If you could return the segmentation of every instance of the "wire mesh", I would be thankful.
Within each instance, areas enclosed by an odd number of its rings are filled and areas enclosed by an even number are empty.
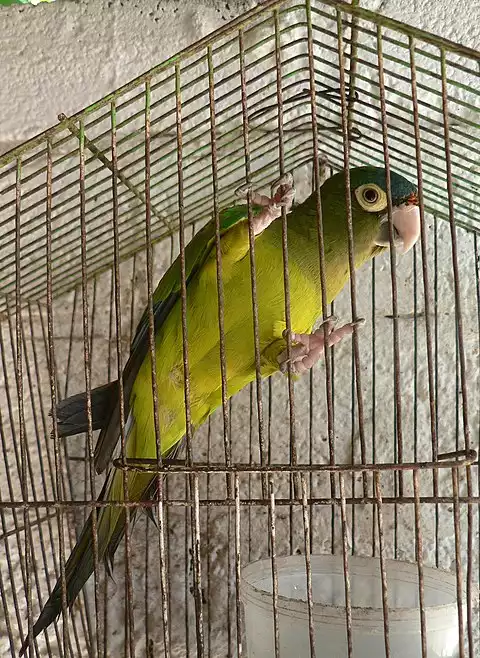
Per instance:
[[[56,627],[35,639],[31,655],[246,656],[239,588],[242,566],[265,556],[272,564],[274,612],[273,655],[280,655],[277,557],[304,554],[309,580],[311,552],[344,555],[348,657],[355,655],[348,556],[376,556],[382,566],[385,656],[390,657],[388,592],[385,563],[389,558],[413,561],[418,565],[419,601],[424,602],[423,567],[436,566],[456,573],[461,658],[479,653],[478,582],[479,474],[476,456],[479,423],[480,289],[476,195],[480,187],[479,53],[336,0],[268,2],[73,117],[59,116],[59,125],[0,158],[1,293],[0,474],[2,653],[15,655],[57,579],[65,579],[65,559],[91,509],[94,533],[101,479],[92,467],[95,441],[90,407],[88,433],[60,440],[48,413],[58,400],[115,379],[125,364],[137,320],[147,307],[150,357],[155,363],[153,289],[173,258],[180,253],[186,449],[183,461],[134,462],[125,457],[125,420],[121,410],[121,452],[114,465],[125,473],[138,469],[158,474],[158,500],[139,505],[155,512],[157,528],[149,515],[140,515],[132,529],[130,519],[139,503],[116,503],[126,508],[126,537],[118,549],[113,583],[95,551],[95,572],[69,614],[65,597]],[[226,383],[222,254],[216,249],[219,347],[223,406],[200,428],[191,427],[186,299],[185,244],[212,217],[220,244],[219,209],[232,204],[238,184],[269,185],[285,172],[293,170],[299,200],[320,189],[323,156],[334,170],[372,163],[399,172],[418,183],[423,232],[411,255],[398,259],[392,250],[355,273],[350,249],[351,282],[330,307],[323,296],[323,316],[367,317],[367,325],[338,347],[325,349],[325,361],[297,382],[289,375],[261,380],[254,237],[250,223],[249,244],[256,376],[248,388],[228,400]],[[291,328],[286,214],[281,217],[286,327]],[[315,644],[312,589],[308,586],[310,656],[320,655]],[[325,277],[320,198],[317,193],[320,277]],[[160,446],[157,385],[152,377],[156,440]],[[426,618],[421,605],[421,656],[426,657]]]

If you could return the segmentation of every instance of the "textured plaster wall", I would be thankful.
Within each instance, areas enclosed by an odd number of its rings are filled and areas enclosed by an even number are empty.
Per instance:
[[[9,7],[0,14],[2,59],[0,114],[2,121],[0,136],[0,153],[55,123],[60,112],[71,114],[115,89],[224,24],[230,19],[253,5],[249,0],[226,2],[207,0],[203,2],[184,2],[149,0],[105,0],[85,1],[66,0],[35,8]]]
[[[58,113],[72,114],[221,26],[230,19],[257,4],[251,0],[195,0],[191,2],[148,0],[61,0],[55,3],[36,7],[3,7],[0,17],[2,60],[0,106],[0,154],[56,122]],[[465,0],[452,2],[433,0],[362,0],[362,6],[475,48],[480,46],[480,3]]]
[[[70,115],[225,23],[229,18],[256,4],[247,2],[205,2],[187,3],[115,0],[60,1],[36,9],[12,7],[0,11],[1,45],[0,154],[53,124],[59,111]],[[393,407],[391,321],[386,317],[391,311],[390,273],[388,256],[376,262],[376,303],[371,303],[371,269],[365,268],[357,277],[361,298],[359,313],[369,320],[360,337],[368,452],[372,450],[372,429],[375,416],[378,461],[393,461]],[[416,437],[419,458],[430,456],[427,376],[424,348],[419,349],[418,379],[415,392],[410,376],[414,369],[414,326],[409,316],[413,309],[413,256],[399,262],[398,274],[401,321],[401,348],[404,434],[409,440],[405,448],[405,460],[416,457],[412,437]],[[211,631],[205,639],[213,656],[227,656],[226,615],[229,579],[233,583],[233,562],[228,572],[228,556],[233,536],[228,537],[229,520],[224,508],[201,513],[203,573],[206,592],[205,616]],[[447,224],[438,227],[439,295],[439,450],[453,449],[456,432],[463,440],[454,401],[456,385],[452,367],[456,358],[449,234]],[[363,0],[362,5],[473,47],[480,47],[480,5],[471,2],[399,1]],[[134,583],[136,655],[145,656],[145,609],[148,605],[149,635],[155,640],[153,656],[163,655],[156,531],[141,518],[132,541],[132,564]],[[183,509],[172,509],[169,520],[172,656],[188,655],[185,633],[185,597],[188,601],[190,655],[195,655],[193,601],[184,574],[190,560],[185,548],[185,518]],[[478,445],[478,345],[474,237],[459,233],[459,247],[469,388],[475,400],[471,403],[472,442]],[[310,411],[308,376],[295,385],[299,460],[307,462],[311,432],[314,438],[312,457],[316,463],[328,461],[324,391],[324,368],[318,366],[312,378],[317,394]],[[92,385],[104,383],[108,358],[115,363],[115,343],[108,343],[111,278],[107,272],[89,287],[94,331],[92,346]],[[357,430],[351,428],[351,348],[349,342],[337,348],[335,366],[336,459],[340,462],[351,462],[351,433],[358,448]],[[48,409],[49,382],[39,313],[33,310],[34,338],[27,337],[27,349],[32,363],[36,344],[40,379],[31,385],[26,413],[27,437],[33,448],[38,436],[48,432],[48,418],[40,414],[41,405]],[[134,279],[131,260],[121,267],[123,287],[122,345],[128,350],[131,296],[136,321],[147,299],[144,258],[138,257]],[[284,379],[276,378],[272,391],[270,434],[277,461],[288,461],[289,432],[288,394]],[[396,537],[398,558],[413,560],[415,539],[413,508],[401,507],[396,521],[401,531],[395,536],[393,507],[385,507],[386,555],[391,558]],[[116,656],[123,650],[124,608],[123,557],[120,550],[115,583],[109,582],[109,655]],[[266,511],[255,508],[250,516],[242,511],[242,563],[265,555],[268,540]],[[64,388],[67,371],[68,339],[75,301],[71,293],[55,303],[56,351],[60,387]],[[232,436],[235,461],[249,461],[250,399],[247,390],[232,402]],[[331,538],[331,508],[315,508],[312,518],[314,552],[328,552],[341,546],[339,514],[335,513],[335,533]],[[15,593],[19,598],[24,629],[26,609],[21,575],[21,551],[13,538],[9,540],[15,583],[4,582],[16,648],[18,635],[12,601]],[[452,507],[446,505],[439,507],[439,564],[446,569],[455,569]],[[357,508],[355,519],[350,518],[357,552],[371,554],[373,511],[369,505]],[[82,389],[84,383],[80,303],[77,299],[69,393]],[[431,565],[435,559],[435,519],[430,508],[422,508],[424,560]],[[289,508],[277,509],[277,554],[290,552]],[[212,420],[210,458],[220,462],[223,458],[221,413]],[[79,500],[90,495],[84,488],[84,465],[72,461],[73,496]],[[45,598],[45,571],[53,572],[52,554],[43,556],[36,552],[40,589]],[[155,251],[155,281],[169,263],[169,245],[159,244]],[[295,510],[291,547],[303,552],[302,515]],[[194,457],[205,460],[209,441],[207,427],[195,436]],[[75,656],[86,655],[79,613],[75,612],[80,645],[72,639]],[[335,310],[341,318],[350,317],[349,291],[339,299]],[[313,481],[313,493],[320,497],[330,493],[328,476]],[[224,497],[224,478],[211,477],[210,496]],[[261,496],[258,479],[249,492],[247,479],[240,480],[241,496]],[[0,654],[10,655],[8,635],[0,620]],[[51,481],[41,490],[38,464],[32,465],[39,496],[51,494]],[[451,478],[448,472],[440,473],[440,493],[451,494]],[[146,535],[149,539],[149,591],[145,595],[145,569]],[[183,481],[171,478],[172,496],[183,497]],[[288,482],[278,477],[276,495],[289,497]],[[428,254],[433,263],[433,221],[429,218]],[[7,371],[13,379],[14,363],[11,349],[5,351]],[[83,439],[80,445],[72,444],[71,454],[81,456],[85,449]],[[371,354],[373,323],[376,329],[375,361]],[[385,493],[393,491],[391,477],[384,476]],[[427,475],[422,480],[423,494],[432,491]],[[255,410],[252,423],[254,445],[258,445]],[[0,379],[2,393],[15,382]],[[7,323],[2,325],[4,343],[9,346]],[[371,386],[373,371],[378,383],[374,398]],[[13,481],[14,497],[20,498],[18,481]],[[463,543],[465,539],[466,515],[462,509]],[[200,481],[201,495],[206,496],[206,480]],[[355,492],[359,494],[361,477],[355,477]],[[14,464],[14,450],[9,444],[10,464]],[[12,516],[6,515],[6,528],[12,527]],[[423,340],[424,323],[420,318],[418,326]],[[46,655],[43,638],[40,642],[40,655]],[[411,494],[411,479],[406,478],[406,491]],[[236,605],[230,590],[232,616]],[[55,523],[50,531],[56,541]],[[92,603],[93,589],[86,589]],[[473,542],[478,546],[477,526]],[[268,401],[268,385],[263,390]],[[41,538],[35,530],[34,542]]]

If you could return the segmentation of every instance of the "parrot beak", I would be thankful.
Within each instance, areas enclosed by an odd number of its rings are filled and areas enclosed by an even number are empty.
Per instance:
[[[407,202],[393,208],[392,217],[394,232],[394,244],[396,248],[403,248],[403,254],[407,253],[416,243],[420,235],[420,213],[417,202]],[[379,246],[390,247],[388,220],[388,215],[381,220],[380,234],[375,243]]]
[[[392,216],[393,225],[403,244],[403,254],[407,253],[416,243],[420,235],[420,213],[418,205],[410,204],[403,204],[393,209]]]

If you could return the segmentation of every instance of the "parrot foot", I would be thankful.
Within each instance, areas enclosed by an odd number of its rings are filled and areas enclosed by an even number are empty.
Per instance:
[[[281,177],[274,185],[276,189],[275,193],[272,198],[254,191],[251,185],[248,185],[238,188],[235,193],[239,197],[243,199],[247,198],[250,192],[252,204],[263,207],[262,211],[252,218],[253,227],[255,236],[262,233],[274,220],[281,216],[282,207],[285,207],[287,213],[289,212],[293,203],[295,192],[293,175],[289,173]]]
[[[286,373],[288,369],[288,363],[291,363],[292,373],[296,375],[302,374],[314,366],[323,354],[325,341],[325,329],[326,327],[327,340],[330,347],[338,343],[344,337],[352,334],[355,328],[364,324],[366,319],[360,318],[353,322],[345,324],[337,329],[334,328],[338,318],[334,316],[327,317],[320,327],[314,332],[310,334],[297,334],[290,331],[291,349],[290,359],[288,359],[287,350],[284,350],[277,358],[281,372]],[[287,330],[283,332],[284,338],[287,338]]]

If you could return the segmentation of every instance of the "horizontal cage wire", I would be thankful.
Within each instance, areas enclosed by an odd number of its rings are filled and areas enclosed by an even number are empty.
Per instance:
[[[394,630],[397,610],[389,575],[397,562],[414,564],[417,656],[433,658],[426,641],[431,628],[427,614],[429,567],[450,571],[457,604],[455,631],[459,658],[480,656],[479,587],[479,474],[478,463],[480,324],[479,228],[476,196],[480,188],[480,54],[339,0],[267,2],[74,116],[60,115],[58,125],[0,158],[0,261],[0,442],[0,549],[0,652],[15,657],[58,580],[66,579],[65,563],[91,511],[94,571],[69,613],[64,596],[60,618],[32,642],[30,656],[248,656],[243,569],[255,560],[268,559],[272,601],[261,656],[324,656],[315,636],[318,588],[312,580],[318,555],[339,558],[345,656],[360,656],[355,628],[360,597],[354,581],[360,558],[377,557],[380,576],[380,654],[388,658],[402,656]],[[228,318],[231,290],[222,276],[219,211],[239,203],[235,191],[246,183],[267,193],[286,172],[293,172],[297,204],[313,194],[316,199],[316,248],[324,319],[334,314],[344,322],[365,317],[365,326],[325,352],[318,365],[297,379],[292,371],[261,379],[259,320],[262,314],[253,228],[249,233],[249,307],[244,310],[252,336],[252,377],[237,395],[228,396]],[[91,407],[86,431],[68,439],[57,435],[55,403],[117,379],[127,361],[137,324],[146,308],[145,359],[156,355],[153,289],[179,255],[178,341],[182,405],[187,438],[178,454],[150,460],[127,456],[128,419],[120,414],[120,441],[112,466],[126,478],[153,476],[159,491],[151,501],[97,500],[106,478],[94,470],[95,431]],[[349,229],[348,284],[327,304],[320,184],[337,172],[372,164],[402,175],[417,185],[422,229],[415,247],[403,257],[390,248],[354,271],[355,229],[351,205],[345,210]],[[194,428],[195,394],[191,363],[185,245],[212,219],[215,224],[215,360],[219,408]],[[300,556],[306,576],[304,634],[286,649],[282,623],[285,592],[279,579],[286,556]],[[125,537],[118,546],[112,579],[98,551],[97,523],[104,509],[125,511]],[[283,276],[277,283],[283,296],[285,327],[296,331],[290,317],[297,291],[288,265],[298,252],[287,238],[287,212],[281,212]],[[155,441],[161,441],[159,402],[168,383],[153,379]],[[346,176],[343,199],[352,199],[353,188]],[[389,241],[395,238],[390,197]],[[248,192],[249,224],[252,228],[252,192]]]

